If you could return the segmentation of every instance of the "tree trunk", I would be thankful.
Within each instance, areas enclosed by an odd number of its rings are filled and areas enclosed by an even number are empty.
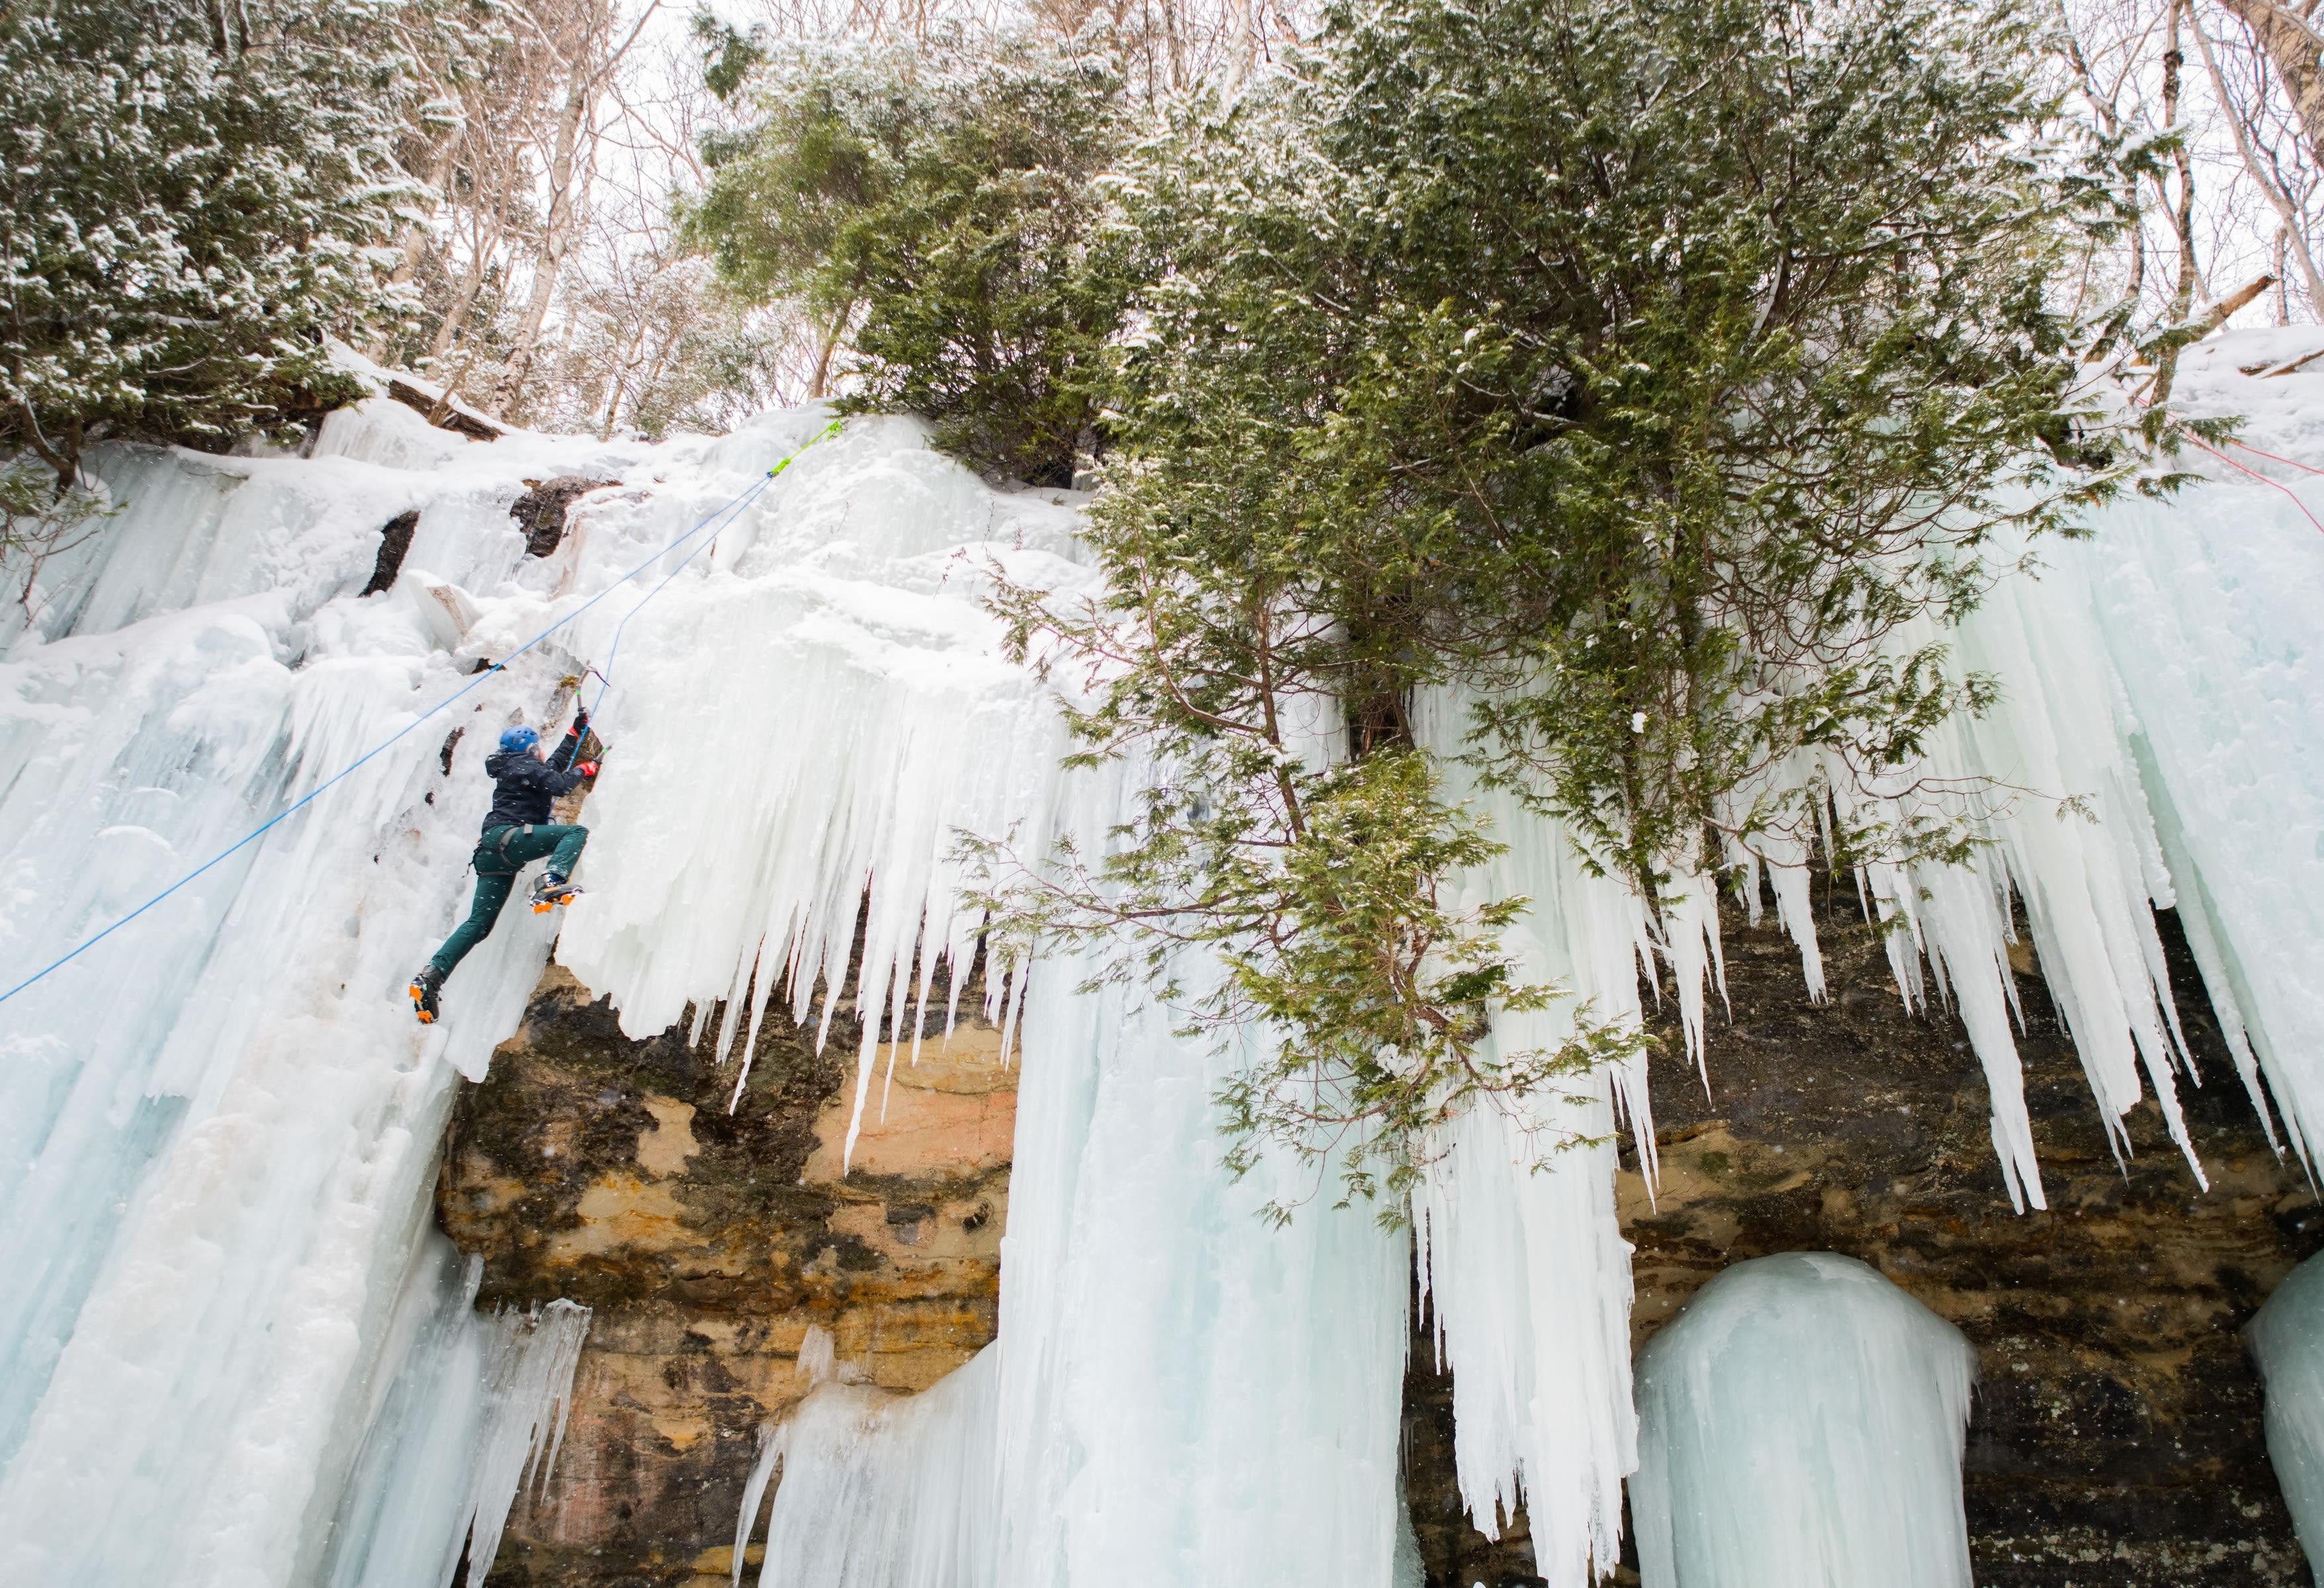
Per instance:
[[[2233,138],[2247,174],[2279,217],[2274,274],[2280,285],[2283,280],[2287,251],[2298,261],[2311,305],[2324,312],[2324,282],[2312,257],[2296,207],[2269,172],[2259,155],[2252,128],[2246,125],[2241,110],[2234,103],[2208,37],[2197,21],[2193,30],[2218,103],[2227,119]],[[2279,307],[2279,323],[2288,322],[2288,302]]]
[[[585,14],[570,51],[566,92],[556,129],[549,171],[550,202],[527,303],[518,326],[506,370],[494,394],[493,411],[497,418],[516,409],[530,374],[541,328],[558,285],[577,220],[576,165],[603,76],[598,56],[612,17],[608,9],[592,3]]]
[[[1222,84],[1222,95],[1229,102],[1235,98],[1255,68],[1258,41],[1253,0],[1231,0],[1228,20],[1228,49]]]
[[[2312,156],[2324,162],[2324,67],[2319,67],[2319,55],[2324,55],[2324,41],[2300,13],[2273,0],[2219,0],[2225,8],[2242,21],[2250,31],[2283,86]]]
[[[2177,326],[2189,319],[2197,288],[2198,268],[2193,239],[2191,162],[2183,140],[2173,153],[2179,185],[2177,202],[2172,213],[2178,243],[2179,259],[2171,323]],[[2166,0],[2166,41],[2163,59],[2162,94],[2165,132],[2177,130],[2184,58],[2180,32],[2188,0]],[[2151,402],[2158,408],[2169,401],[2175,380],[2178,347],[2175,342],[2163,350],[2151,387]]]
[[[390,278],[398,286],[409,282],[416,273],[418,264],[424,252],[429,229],[425,221],[415,221],[406,226],[401,243],[401,258]],[[440,203],[444,202],[454,171],[459,138],[456,134],[447,138],[426,179],[427,185]]]
[[[819,352],[807,395],[809,400],[819,400],[827,394],[830,368],[840,336],[839,322],[835,322],[832,328],[821,338]]]
[[[507,208],[505,198],[493,215],[489,237],[484,233],[483,217],[476,218],[475,244],[468,265],[431,341],[430,356],[440,359],[449,352],[478,294],[503,234]]]

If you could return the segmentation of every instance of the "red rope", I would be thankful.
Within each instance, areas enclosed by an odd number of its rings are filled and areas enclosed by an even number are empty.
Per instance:
[[[2300,469],[2310,475],[2324,475],[2324,468],[2319,468],[2253,447],[2240,440],[2230,439],[2228,444],[2264,458]],[[2227,457],[2189,433],[2184,439],[2233,467],[2285,491],[2288,495],[2292,494],[2280,483]],[[2324,530],[2324,522],[2319,522],[2295,494],[2293,500],[2320,530]],[[2143,399],[2135,395],[2132,399],[2134,406],[2143,410],[2151,405]]]
[[[2247,443],[2238,440],[2231,440],[2230,444],[2243,450],[2263,457],[2302,470],[2308,474],[2324,475],[2324,468],[2319,468],[2252,447]]]
[[[2290,497],[2300,510],[2320,532],[2324,532],[2324,523],[2289,486],[2239,462],[2192,435],[2182,438],[2232,467],[2273,487]]]

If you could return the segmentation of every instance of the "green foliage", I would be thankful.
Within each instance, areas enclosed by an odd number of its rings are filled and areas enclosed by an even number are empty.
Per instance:
[[[1185,1017],[1182,1036],[1247,1039],[1254,1058],[1221,1089],[1230,1168],[1240,1174],[1274,1146],[1338,1176],[1345,1199],[1381,1193],[1384,1217],[1399,1217],[1433,1131],[1480,1096],[1542,1098],[1639,1045],[1639,1036],[1582,1016],[1574,1039],[1551,1048],[1499,1048],[1488,1040],[1496,1016],[1547,1008],[1559,990],[1524,980],[1499,933],[1524,911],[1522,898],[1471,905],[1447,896],[1461,876],[1500,852],[1479,821],[1443,805],[1429,757],[1401,747],[1333,764],[1305,764],[1266,730],[1241,724],[1208,734],[1177,725],[1152,735],[1165,749],[1161,778],[1143,790],[1141,812],[1093,863],[1067,844],[1039,868],[1023,866],[1004,843],[970,841],[968,855],[1002,885],[979,900],[992,916],[1001,958],[1020,958],[1045,940],[1078,939],[1100,950],[1089,988],[1120,983],[1155,996]],[[1076,723],[1087,737],[1103,743],[1113,717],[1103,710]]]
[[[2134,461],[2092,402],[2051,283],[2076,229],[2116,224],[2114,198],[2045,140],[2030,25],[2013,0],[1425,0],[1335,5],[1313,51],[1273,88],[1155,142],[1121,178],[1120,226],[1149,284],[1133,301],[1108,425],[1119,446],[1092,518],[1106,595],[1079,613],[1021,589],[1000,596],[1021,653],[1091,664],[1100,693],[1075,724],[1095,755],[1153,754],[1176,780],[1096,863],[1077,857],[1005,896],[1016,921],[1124,956],[1160,940],[1211,943],[1282,1043],[1223,1099],[1242,1131],[1306,1144],[1361,1123],[1353,1186],[1409,1177],[1441,1109],[1476,1094],[1514,1096],[1618,1050],[1584,1019],[1572,1046],[1493,1067],[1480,1039],[1491,1011],[1539,1007],[1557,990],[1523,983],[1500,937],[1524,900],[1448,909],[1440,891],[1493,849],[1472,813],[1445,799],[1430,758],[1451,753],[1563,825],[1589,858],[1659,902],[1674,872],[1712,869],[1716,836],[1810,826],[1820,798],[1777,795],[1770,773],[1801,752],[1867,788],[1895,789],[1938,722],[1990,701],[1990,682],[1948,669],[1943,636],[1995,576],[1993,546],[2070,529],[2073,509],[2117,487]],[[1848,836],[1892,857],[1958,858],[1960,831],[1921,818]]]
[[[24,612],[28,621],[36,623],[41,614],[35,606],[40,574],[49,559],[75,548],[119,510],[97,489],[80,482],[60,490],[55,474],[36,459],[22,457],[0,466],[0,590]]]
[[[219,447],[244,429],[337,404],[354,390],[329,368],[322,340],[392,309],[383,288],[394,259],[380,245],[415,192],[391,158],[399,68],[380,21],[396,0],[242,0],[230,7],[154,0],[36,0],[0,9],[0,70],[10,88],[0,146],[0,447],[32,448],[61,479],[70,479],[83,442],[108,433]]]
[[[1061,42],[1022,33],[985,40],[950,31],[918,47],[858,46],[775,51],[711,29],[711,78],[745,97],[757,119],[747,132],[705,143],[713,180],[685,216],[687,238],[709,253],[729,289],[754,301],[781,297],[800,302],[845,352],[850,409],[908,409],[935,421],[940,444],[982,466],[1039,483],[1066,483],[1095,412],[1093,392],[1126,293],[1120,273],[1090,246],[1103,196],[1094,180],[1120,152],[1127,132],[1120,64],[1099,35]]]

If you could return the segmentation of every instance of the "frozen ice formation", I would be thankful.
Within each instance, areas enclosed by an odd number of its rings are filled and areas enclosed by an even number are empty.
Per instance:
[[[768,1428],[757,1463],[744,1490],[743,1528],[736,1538],[733,1580],[740,1583],[754,1518],[770,1481],[779,1480],[767,1538],[763,1583],[894,1583],[922,1588],[966,1588],[992,1582],[994,1505],[991,1446],[998,1355],[991,1347],[922,1394],[899,1396],[862,1386],[828,1382],[814,1390],[786,1421]]]
[[[569,1419],[573,1375],[592,1319],[589,1309],[562,1299],[526,1313],[506,1308],[486,1316],[475,1309],[482,1259],[461,1260],[446,1239],[432,1232],[422,1239],[383,1354],[382,1400],[367,1420],[371,1429],[331,1534],[325,1582],[331,1588],[452,1588],[465,1547],[470,1569],[458,1579],[467,1588],[479,1588],[493,1560],[511,1505],[522,1489],[545,1490]]]
[[[559,667],[540,656],[489,680],[456,710],[88,953],[0,1005],[0,1582],[288,1583],[318,1581],[327,1529],[362,1441],[398,1303],[427,1223],[434,1158],[457,1072],[480,1074],[493,1042],[512,1026],[547,949],[549,924],[520,912],[456,983],[456,1018],[431,1033],[414,1026],[400,986],[458,909],[485,783],[475,748],[487,728],[549,708]],[[472,661],[446,649],[419,596],[432,582],[496,593],[493,605],[541,607],[559,569],[526,564],[505,504],[549,459],[576,456],[622,467],[640,451],[526,439],[503,454],[440,449],[424,471],[356,461],[376,435],[401,435],[419,419],[378,401],[329,420],[317,459],[218,459],[148,448],[101,448],[95,465],[124,508],[102,536],[52,561],[10,616],[0,659],[0,976],[11,986],[215,854],[467,681]],[[386,520],[416,505],[423,516],[404,577],[391,592],[360,600]]]
[[[1614,1140],[1618,1108],[1637,1124],[1639,1141],[1652,1154],[1643,1055],[1580,1083],[1569,1094],[1476,1108],[1452,1123],[1433,1154],[1412,1206],[1421,1282],[1438,1360],[1453,1370],[1455,1477],[1473,1520],[1492,1537],[1520,1503],[1526,1506],[1538,1571],[1558,1588],[1577,1588],[1618,1557],[1624,1476],[1637,1464],[1628,1331],[1632,1290],[1628,1251],[1614,1214]],[[1653,952],[1648,922],[1635,896],[1608,877],[1590,875],[1574,847],[1506,791],[1462,789],[1490,818],[1508,849],[1471,882],[1488,897],[1526,896],[1534,907],[1513,937],[1526,978],[1563,983],[1574,997],[1539,1012],[1499,1015],[1489,1040],[1517,1051],[1553,1048],[1571,1036],[1578,1009],[1610,1024],[1640,1018],[1640,956]],[[1458,702],[1438,701],[1422,715],[1423,733],[1441,743],[1458,730]],[[1680,978],[1699,1029],[1703,977]],[[1675,940],[1681,953],[1704,951],[1701,933]]]
[[[1641,1463],[1630,1487],[1642,1583],[1650,1588],[1971,1588],[1960,1465],[1975,1371],[1974,1353],[1960,1332],[1865,1264],[1831,1253],[1804,1251],[1739,1262],[1715,1276],[1641,1352],[1637,1370]]]
[[[2264,1428],[2268,1453],[2304,1552],[2311,1562],[2324,1558],[2324,1260],[2310,1258],[2286,1278],[2247,1327],[2246,1337],[2263,1378]]]
[[[414,1583],[497,1528],[534,1443],[488,1431],[494,1349],[456,1262],[428,1236],[430,1169],[456,1075],[479,1076],[537,980],[556,921],[515,911],[449,984],[445,1024],[416,1029],[399,987],[463,908],[489,738],[568,706],[562,677],[611,662],[586,883],[556,953],[641,1036],[694,1013],[739,1051],[775,996],[811,1020],[862,930],[863,998],[894,1011],[926,1000],[936,960],[972,944],[953,834],[1015,832],[1021,853],[1118,820],[1134,773],[1061,774],[1059,719],[1040,685],[1003,663],[978,595],[994,562],[1029,584],[1086,589],[1075,497],[987,488],[900,420],[851,420],[707,535],[661,553],[828,425],[820,409],[762,415],[727,438],[614,444],[525,435],[472,443],[379,400],[332,417],[311,459],[228,459],[114,447],[97,464],[124,511],[104,535],[51,562],[0,632],[0,986],[85,940],[465,686],[475,693],[188,888],[0,1007],[0,1581]],[[1024,1055],[1000,1342],[962,1380],[906,1404],[831,1385],[775,1440],[769,1583],[795,1581],[810,1548],[855,1537],[842,1584],[1388,1583],[1397,1568],[1397,1413],[1414,1262],[1456,1399],[1458,1482],[1480,1526],[1526,1504],[1544,1576],[1581,1588],[1614,1560],[1625,1475],[1639,1458],[1627,1349],[1630,1268],[1612,1205],[1613,1131],[1632,1128],[1653,1167],[1642,1059],[1560,1096],[1479,1111],[1448,1126],[1403,1234],[1316,1197],[1280,1233],[1255,1210],[1314,1188],[1286,1167],[1225,1177],[1210,1095],[1236,1057],[1173,1036],[1170,1017],[1057,965],[987,982]],[[1904,805],[1947,785],[1985,843],[1966,868],[1866,869],[1858,882],[1890,937],[1900,997],[1958,1008],[1991,1086],[2000,1194],[2039,1206],[2042,1186],[2017,1080],[2010,957],[2020,909],[2107,1119],[2190,1084],[2152,912],[2175,904],[2241,1069],[2304,1158],[2324,1116],[2324,1000],[2305,970],[2324,934],[2324,699],[2307,661],[2324,603],[2324,491],[2246,480],[2099,512],[2089,542],[2045,548],[2043,576],[2007,582],[1959,638],[1957,663],[1999,676],[2000,709],[1932,739],[1924,768],[1858,797]],[[1515,939],[1529,965],[1609,1020],[1637,1019],[1644,965],[1674,993],[1697,1066],[1721,980],[1713,877],[1692,877],[1651,913],[1504,795],[1472,789],[1510,850],[1469,886],[1536,901]],[[578,474],[617,482],[581,499],[555,552],[531,559],[506,511],[529,479]],[[1818,988],[1802,839],[1724,857],[1766,883]],[[385,522],[419,511],[395,586],[363,598]],[[1496,1041],[1555,1041],[1568,1006],[1504,1021]],[[881,1107],[869,1020],[853,1097]],[[475,672],[564,618],[548,642],[500,672]],[[1457,733],[1459,701],[1434,701],[1435,734]]]
[[[765,1588],[810,1582],[834,1588],[1013,1588],[1031,1584],[1247,1588],[1307,1581],[1388,1585],[1400,1513],[1397,1452],[1406,1325],[1406,1242],[1360,1209],[1333,1210],[1319,1198],[1280,1232],[1257,1216],[1267,1199],[1300,1196],[1329,1182],[1275,1166],[1234,1183],[1221,1171],[1209,1099],[1232,1057],[1176,1037],[1166,1011],[1077,992],[1071,965],[1033,977],[1027,1011],[1000,1341],[936,1388],[902,1403],[846,1385],[816,1389],[761,1463],[782,1462],[766,1533]],[[747,1541],[758,1496],[746,1493],[741,1540]]]

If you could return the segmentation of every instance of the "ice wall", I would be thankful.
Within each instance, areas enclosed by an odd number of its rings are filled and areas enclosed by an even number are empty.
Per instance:
[[[463,905],[465,858],[487,795],[475,746],[504,722],[547,709],[561,667],[545,655],[486,680],[462,706],[87,954],[0,1005],[0,1581],[303,1583],[316,1579],[420,1232],[455,1073],[478,1073],[537,978],[551,925],[519,911],[461,973],[449,1024],[426,1032],[412,1023],[401,985]],[[622,470],[640,451],[525,439],[499,451],[446,439],[404,411],[378,402],[331,418],[318,459],[217,459],[148,448],[104,448],[95,465],[125,508],[104,535],[47,567],[0,662],[0,985],[12,985],[211,856],[466,682],[471,669],[429,586],[451,582],[539,605],[557,571],[529,564],[505,511],[529,473]],[[419,505],[423,527],[396,590],[361,601],[385,519]],[[388,467],[351,456],[395,438],[425,468]]]
[[[1974,1373],[1974,1353],[1959,1332],[1863,1263],[1830,1253],[1790,1253],[1737,1264],[1712,1279],[1639,1354],[1637,1398],[1642,1461],[1630,1490],[1643,1583],[1653,1588],[1966,1588],[1972,1583],[1959,1473]]]
[[[0,1478],[0,1574],[45,1580],[389,1583],[433,1577],[473,1518],[485,1557],[510,1482],[493,1447],[494,1354],[459,1275],[425,1239],[429,1167],[456,1070],[474,1075],[516,1019],[555,924],[517,911],[449,983],[444,1027],[415,1029],[399,988],[464,904],[485,745],[503,724],[559,708],[558,676],[595,661],[614,678],[598,720],[613,750],[589,808],[588,892],[565,919],[562,956],[641,1031],[725,1003],[730,1039],[757,1020],[785,972],[798,1011],[843,974],[860,925],[871,1000],[921,997],[939,949],[965,950],[954,831],[1007,832],[1038,854],[1061,821],[1101,832],[1122,795],[1118,780],[1066,792],[1055,712],[1040,686],[997,660],[996,628],[976,600],[988,560],[1052,586],[1078,580],[1073,499],[993,490],[929,450],[908,421],[862,421],[811,450],[710,539],[654,555],[825,427],[824,412],[769,415],[724,439],[611,450],[521,436],[471,445],[377,402],[331,421],[317,460],[219,460],[137,451],[106,458],[127,510],[110,536],[53,565],[5,666],[9,906],[2,965],[28,972],[226,844],[558,619],[579,614],[547,645],[235,858],[9,1004],[8,1163],[34,1214],[7,1232],[34,1283],[7,1298],[14,1423]],[[1015,1581],[1276,1582],[1323,1560],[1346,1582],[1386,1581],[1395,1556],[1397,1399],[1406,1334],[1405,1244],[1360,1211],[1316,1214],[1278,1238],[1254,1214],[1293,1184],[1222,1175],[1208,1100],[1229,1057],[1172,1038],[1167,1013],[1078,999],[1065,969],[1021,1013],[1040,1064],[1024,1085],[1008,1360],[976,1396],[946,1392],[864,1425],[863,1440],[977,1451],[1009,1503],[982,1508]],[[620,478],[586,502],[555,555],[527,561],[504,511],[528,475]],[[359,600],[383,522],[417,505],[420,527],[394,591]],[[788,1518],[844,1443],[801,1436],[776,1505]],[[867,1046],[857,1097],[881,1105]]]
[[[2268,1454],[2304,1551],[2311,1563],[2324,1558],[2324,1260],[2310,1258],[2285,1279],[2247,1327],[2246,1339],[2261,1371],[2264,1394],[2264,1425]]]
[[[779,989],[814,1020],[861,930],[866,1008],[918,1001],[942,952],[967,949],[953,831],[1013,832],[1023,854],[1117,819],[1122,784],[1059,776],[1057,721],[1039,686],[1001,662],[977,596],[989,562],[1034,584],[1084,587],[1070,494],[993,491],[930,451],[907,420],[859,421],[810,450],[712,538],[655,556],[826,425],[820,411],[763,416],[727,439],[612,448],[523,436],[475,445],[380,402],[331,420],[313,460],[233,460],[116,448],[99,466],[127,510],[107,533],[45,568],[28,611],[0,624],[0,973],[8,983],[88,936],[564,616],[558,638],[182,893],[0,1010],[0,1270],[27,1278],[0,1295],[0,1576],[11,1581],[385,1582],[440,1554],[463,1496],[426,1451],[473,1446],[485,1357],[439,1254],[425,1256],[428,1175],[455,1071],[477,1074],[535,981],[553,924],[517,911],[451,983],[445,1027],[416,1030],[398,988],[462,907],[488,739],[562,706],[558,678],[593,660],[614,675],[599,722],[613,750],[586,817],[595,836],[558,953],[640,1035],[724,1007],[724,1039],[740,1040]],[[1576,1588],[1613,1560],[1623,1473],[1637,1459],[1627,1357],[1628,1256],[1613,1213],[1611,1132],[1634,1127],[1653,1165],[1642,1066],[1451,1124],[1413,1205],[1415,1242],[1314,1204],[1284,1233],[1252,1214],[1294,1182],[1224,1179],[1208,1098],[1232,1056],[1171,1037],[1167,1013],[1074,991],[1072,965],[1003,987],[1026,1053],[1000,1348],[963,1383],[906,1410],[832,1392],[784,1452],[774,1511],[788,1561],[816,1493],[846,1494],[844,1530],[938,1538],[969,1525],[995,1584],[1385,1580],[1396,1568],[1395,1426],[1410,1251],[1455,1388],[1460,1485],[1483,1526],[1526,1502],[1545,1577]],[[2304,1149],[2323,1103],[2304,964],[2324,888],[2324,740],[2304,658],[2324,594],[2324,540],[2280,492],[2252,485],[2107,511],[2089,548],[2052,548],[2047,575],[2006,586],[1960,641],[1960,662],[2000,675],[2002,710],[1932,739],[1927,766],[1868,797],[1906,806],[1925,784],[1993,783],[1967,813],[1987,842],[1970,868],[1862,874],[1868,909],[1891,918],[1899,995],[1960,1010],[1991,1085],[2001,1191],[2039,1206],[2042,1189],[2017,1084],[2007,952],[2019,905],[2107,1119],[2186,1083],[2150,907],[2176,900],[2226,1023]],[[1676,1000],[1697,1066],[1720,981],[1713,877],[1689,878],[1655,912],[1582,868],[1555,829],[1479,790],[1511,850],[1472,886],[1536,900],[1518,947],[1605,1019],[1637,1019],[1642,964]],[[604,476],[553,557],[527,560],[505,510],[528,475]],[[1802,843],[1726,857],[1767,883],[1818,986]],[[384,521],[417,506],[420,527],[394,591],[359,600]],[[918,1472],[910,1523],[847,1472]],[[1570,1009],[1505,1021],[1496,1041],[1554,1042]],[[920,1569],[874,1550],[844,1573],[869,1588]],[[868,1020],[855,1099],[881,1106]]]

